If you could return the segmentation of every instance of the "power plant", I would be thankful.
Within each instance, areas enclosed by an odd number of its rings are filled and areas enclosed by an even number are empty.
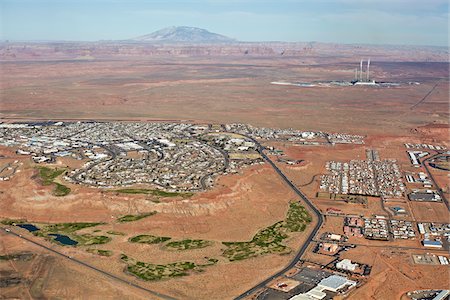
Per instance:
[[[370,57],[367,62],[367,66],[365,72],[363,68],[364,62],[364,60],[361,60],[359,69],[355,69],[355,78],[352,82],[353,85],[374,85],[377,83],[373,80],[370,80]]]

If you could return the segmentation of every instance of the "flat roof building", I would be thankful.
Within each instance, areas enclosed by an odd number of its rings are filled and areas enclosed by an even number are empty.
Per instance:
[[[350,259],[343,259],[343,260],[337,263],[336,264],[336,268],[349,271],[355,271],[358,266],[358,264],[354,263],[352,263]]]
[[[328,295],[324,292],[325,290],[333,292],[337,292],[347,286],[351,287],[356,286],[356,281],[349,280],[345,277],[337,275],[332,275],[325,278],[320,281],[318,285],[306,293],[295,295],[288,300],[319,300],[323,299]]]
[[[425,247],[436,248],[442,248],[442,243],[439,241],[428,240],[424,240],[423,242],[423,246]]]
[[[432,300],[440,300],[449,299],[447,298],[450,294],[450,290],[443,290],[435,296]]]

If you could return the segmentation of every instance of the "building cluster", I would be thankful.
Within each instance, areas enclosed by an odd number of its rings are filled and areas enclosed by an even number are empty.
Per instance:
[[[344,222],[344,226],[343,230],[346,235],[348,236],[363,237],[363,233],[364,221],[362,218],[358,217],[348,216],[350,217],[345,217]]]
[[[145,142],[134,142],[143,149],[137,150],[143,155],[139,157],[130,157],[122,155],[118,155],[113,158],[101,160],[97,163],[88,165],[81,169],[72,171],[69,178],[76,183],[81,183],[96,186],[108,187],[119,186],[127,186],[137,184],[153,184],[168,190],[184,191],[205,189],[210,185],[209,176],[213,176],[223,171],[225,167],[225,159],[220,151],[205,144],[200,142],[194,141],[172,145],[165,144],[157,140],[152,140]]]
[[[256,139],[273,140],[288,141],[302,144],[317,145],[326,143],[337,144],[364,144],[364,137],[359,135],[354,135],[342,133],[329,133],[318,131],[313,132],[311,131],[302,131],[290,128],[286,129],[277,129],[260,127],[256,127],[245,124],[233,123],[235,124],[228,124],[224,125],[226,131],[234,132],[249,136]]]
[[[387,219],[383,216],[374,216],[374,218],[364,218],[364,226],[363,233],[364,231],[364,236],[366,239],[375,240],[389,240],[389,232],[388,223]]]
[[[439,151],[448,149],[445,146],[441,145],[437,145],[427,144],[423,143],[421,144],[405,143],[404,146],[408,149],[419,149],[434,150],[438,150]]]
[[[446,289],[444,290],[418,290],[410,292],[406,294],[409,299],[412,300],[448,300],[450,296],[450,290]]]
[[[424,190],[418,189],[412,189],[410,193],[408,195],[409,200],[413,201],[430,202],[442,202],[442,198],[436,190],[432,190],[428,189]]]
[[[74,183],[100,187],[127,186],[137,184],[151,184],[167,190],[176,191],[183,191],[205,189],[212,185],[214,177],[240,168],[243,164],[261,162],[255,143],[249,138],[225,138],[215,144],[201,139],[206,134],[213,131],[211,125],[201,125],[186,123],[99,122],[98,122],[40,122],[30,123],[0,124],[0,145],[18,148],[16,153],[30,156],[35,163],[51,163],[60,157],[68,157],[86,161],[82,167],[76,170],[72,170],[66,178]]]
[[[406,174],[405,177],[407,181],[407,183],[413,184],[414,183],[418,183],[422,184],[424,188],[431,188],[433,185],[432,181],[429,178],[426,173],[422,172],[418,172],[418,174],[414,174],[410,173],[411,174]]]
[[[312,289],[304,293],[299,294],[294,296],[289,299],[292,300],[296,300],[315,299],[319,300],[324,299],[328,296],[329,292],[338,294],[342,294],[346,293],[357,285],[357,281],[350,280],[344,276],[334,274],[330,276],[323,279]]]
[[[427,254],[413,254],[412,257],[415,264],[428,265],[448,265],[449,263],[449,258],[445,256],[441,255],[437,255],[429,253],[425,253]]]
[[[432,222],[428,223],[417,223],[419,233],[423,238],[423,244],[425,247],[436,248],[442,248],[445,246],[448,250],[450,242],[450,224],[446,223],[437,223]]]
[[[413,151],[407,151],[411,164],[415,167],[420,167],[421,163],[421,159],[429,155],[429,152],[415,150]]]
[[[326,169],[331,174],[321,175],[320,190],[334,194],[353,194],[377,196],[388,197],[400,197],[405,193],[405,188],[400,170],[396,160],[352,160],[349,162],[344,162],[330,161],[326,163]]]
[[[313,251],[315,253],[331,256],[335,256],[335,255],[339,254],[339,252],[343,250],[343,247],[338,244],[339,243],[333,242],[319,242]]]
[[[343,246],[343,243],[347,241],[348,237],[344,235],[332,233],[330,232],[326,232],[321,236],[320,241],[316,246],[313,252],[320,254],[332,256],[338,255],[342,250],[346,249],[346,246]]]
[[[395,239],[415,239],[416,235],[413,224],[412,222],[403,220],[398,220],[392,219],[389,221],[390,225],[390,231]]]
[[[277,299],[304,300],[314,300],[331,299],[335,297],[345,297],[351,290],[357,286],[359,279],[352,279],[350,272],[338,272],[334,269],[329,269],[325,270],[313,265],[300,265],[295,268],[295,272],[291,275],[282,276],[274,280],[273,283],[269,284],[269,288],[259,293],[255,298],[259,300]]]
[[[342,243],[347,241],[348,239],[348,237],[344,235],[332,233],[330,232],[326,232],[322,234],[321,239],[323,241],[336,242],[340,242]]]
[[[336,133],[332,133],[327,135],[327,139],[333,144],[364,144],[364,137],[359,135],[355,135]]]
[[[367,239],[374,240],[389,240],[389,229],[388,220],[383,216],[378,216],[376,215],[372,218],[365,218],[354,216],[349,216],[345,217],[344,222],[344,234],[350,236],[363,237]]]

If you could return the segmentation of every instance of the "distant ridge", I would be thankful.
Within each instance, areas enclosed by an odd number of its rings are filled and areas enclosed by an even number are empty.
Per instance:
[[[179,43],[183,42],[200,43],[224,43],[235,42],[236,40],[219,34],[210,32],[207,30],[201,28],[184,26],[172,26],[156,31],[152,33],[131,39],[132,41],[149,42],[158,42]]]

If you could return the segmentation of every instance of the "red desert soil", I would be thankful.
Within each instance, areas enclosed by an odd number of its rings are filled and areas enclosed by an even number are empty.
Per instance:
[[[269,166],[255,166],[244,169],[241,175],[229,175],[220,178],[216,188],[188,199],[162,199],[157,203],[147,196],[131,195],[118,195],[113,192],[100,192],[96,189],[70,185],[73,192],[65,197],[51,197],[51,188],[42,186],[35,180],[29,180],[36,172],[29,163],[9,182],[0,183],[0,188],[3,192],[0,202],[2,209],[0,217],[22,218],[35,222],[107,222],[108,224],[96,227],[103,232],[110,230],[125,232],[126,236],[114,236],[112,242],[97,247],[100,249],[113,250],[114,256],[108,259],[101,259],[84,251],[54,246],[92,264],[123,277],[128,277],[123,272],[124,265],[119,259],[119,254],[124,253],[143,261],[157,263],[168,263],[178,261],[192,261],[203,263],[205,257],[217,257],[221,259],[218,265],[206,268],[204,273],[191,275],[183,278],[153,283],[138,282],[140,284],[180,298],[210,299],[213,297],[226,298],[239,293],[275,272],[288,263],[293,255],[269,255],[240,262],[227,262],[225,258],[220,258],[222,246],[220,241],[249,241],[259,229],[266,227],[284,218],[289,202],[296,199],[292,192],[287,188]],[[145,245],[128,243],[128,238],[138,234],[151,234],[171,237],[175,239],[194,238],[216,241],[213,246],[202,249],[186,251],[167,251],[156,245]],[[139,221],[127,223],[115,223],[114,218],[129,213],[133,214],[147,211],[157,211],[157,214]],[[293,235],[286,243],[295,250],[300,246],[306,233]],[[93,233],[94,229],[88,228],[79,233]],[[204,284],[212,288],[203,289]]]
[[[396,158],[404,171],[411,168],[403,143],[431,143],[448,144],[448,62],[442,53],[378,49],[355,49],[350,46],[332,46],[310,49],[303,45],[281,57],[256,46],[250,56],[242,56],[242,48],[213,48],[213,53],[231,53],[235,56],[205,56],[205,49],[190,57],[192,48],[182,46],[173,52],[186,57],[153,55],[169,50],[164,47],[151,50],[136,46],[125,47],[118,57],[111,52],[116,46],[97,46],[88,53],[94,60],[79,60],[78,56],[87,55],[82,47],[75,49],[62,45],[57,49],[50,44],[25,48],[21,44],[0,48],[1,66],[2,72],[0,118],[7,120],[55,119],[60,120],[96,119],[111,120],[194,120],[217,123],[238,122],[259,126],[305,130],[354,133],[367,136],[365,145],[305,146],[278,145],[291,158],[305,160],[298,168],[279,163],[280,168],[323,210],[332,206],[349,213],[359,213],[367,216],[381,212],[381,203],[377,198],[369,199],[368,207],[314,198],[326,160],[365,159],[365,149],[378,149],[382,158]],[[112,229],[125,232],[126,236],[114,236],[112,242],[97,247],[115,252],[111,258],[100,258],[81,249],[50,245],[57,249],[152,289],[183,299],[230,299],[284,267],[293,256],[268,255],[239,262],[226,262],[220,255],[222,246],[219,241],[248,241],[258,230],[284,218],[289,201],[297,199],[268,166],[255,166],[244,170],[241,174],[221,177],[213,190],[196,195],[190,199],[158,199],[142,195],[124,195],[68,184],[73,192],[64,198],[51,196],[51,187],[43,187],[33,177],[37,172],[28,158],[19,158],[23,164],[10,182],[0,182],[0,218],[25,218],[34,222],[78,222],[95,221],[109,223],[98,227],[102,233]],[[448,281],[445,268],[411,265],[410,252],[388,249],[386,241],[380,248],[361,246],[345,253],[346,257],[373,265],[373,272],[367,283],[352,293],[350,299],[397,299],[406,291],[422,288],[445,288]],[[1,235],[2,254],[27,249],[37,254],[36,263],[42,271],[38,277],[44,281],[42,288],[28,288],[35,298],[69,297],[115,299],[148,297],[129,287],[116,286],[109,280],[63,259],[48,254],[14,237]],[[125,265],[118,260],[121,252],[145,261],[159,263],[187,260],[202,262],[205,256],[221,258],[219,264],[206,268],[204,272],[166,281],[147,283],[122,273]],[[351,80],[360,56],[371,53],[374,79],[382,81],[417,81],[421,83],[390,88],[348,87],[304,88],[269,84],[278,80],[295,81]],[[170,252],[157,245],[128,244],[127,238],[142,233],[169,236],[175,239],[198,238],[215,241],[211,247],[183,252]],[[441,204],[414,204],[408,204],[408,211],[417,219],[448,219],[448,213]],[[157,215],[135,222],[119,224],[114,222],[117,216],[157,210]],[[32,267],[25,265],[16,267],[0,262],[0,270],[10,270],[30,279]],[[325,231],[342,232],[342,218],[328,218],[320,233]],[[1,292],[9,297],[32,298],[27,290],[21,287]],[[299,248],[306,233],[293,235],[286,243],[294,249]],[[0,154],[15,158],[13,151],[2,149]],[[371,241],[351,238],[352,241],[371,246]],[[74,162],[63,160],[62,165],[77,166]],[[405,242],[411,247],[419,244],[418,240]],[[438,182],[444,182],[446,177],[439,175]],[[335,52],[340,50],[343,56],[336,58]],[[307,257],[320,259],[308,252]],[[82,231],[93,233],[93,228]],[[430,60],[445,62],[419,62]]]

